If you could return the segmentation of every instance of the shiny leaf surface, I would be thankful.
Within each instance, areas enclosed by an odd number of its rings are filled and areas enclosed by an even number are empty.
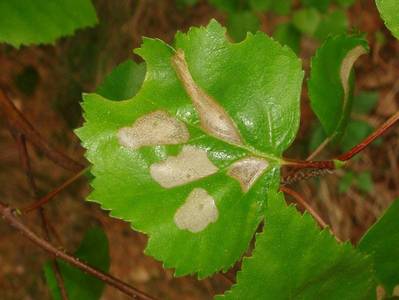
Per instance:
[[[368,231],[363,237],[359,243],[358,248],[365,253],[371,255],[374,261],[374,267],[376,271],[376,275],[378,282],[382,284],[386,289],[388,295],[392,295],[393,290],[399,283],[399,230],[399,199],[396,199],[380,218]]]
[[[94,8],[89,0],[51,0],[53,1],[43,0],[27,1],[21,0],[2,0],[0,3],[0,42],[5,42],[14,46],[49,43],[53,43],[57,38],[65,36],[72,35],[77,29],[95,25],[97,21],[96,13]]]
[[[165,263],[165,267],[176,268],[176,275],[198,273],[199,277],[205,277],[219,270],[229,268],[245,251],[261,219],[268,190],[277,190],[282,152],[289,146],[296,134],[299,122],[299,98],[303,74],[299,60],[291,50],[280,45],[262,33],[250,34],[242,43],[234,44],[227,41],[224,28],[214,20],[205,28],[193,28],[187,33],[177,33],[174,48],[156,39],[145,39],[141,48],[135,51],[146,61],[147,71],[143,85],[135,97],[127,101],[110,101],[96,94],[84,95],[85,125],[77,131],[87,151],[87,158],[93,165],[93,191],[89,199],[98,203],[113,216],[131,222],[134,229],[147,233],[150,237],[146,252]]]
[[[339,244],[327,230],[320,231],[317,225],[309,214],[302,215],[292,206],[287,207],[281,194],[269,197],[268,205],[265,215],[265,227],[263,232],[257,235],[255,248],[251,257],[244,258],[241,271],[237,274],[237,283],[223,296],[216,297],[219,299],[244,299],[248,300],[265,299],[306,299],[349,299],[353,300],[370,299],[375,292],[371,259],[353,249],[349,243]]]
[[[379,11],[382,19],[384,20],[385,24],[395,37],[399,39],[399,1],[395,0],[376,0],[376,4]]]
[[[309,95],[311,103],[311,107],[320,121],[327,136],[337,139],[341,137],[344,131],[351,111],[353,96],[353,92],[354,78],[352,68],[355,62],[360,55],[367,53],[368,49],[367,43],[362,37],[354,36],[341,35],[335,37],[329,38],[318,50],[311,62],[311,72],[308,84]]]

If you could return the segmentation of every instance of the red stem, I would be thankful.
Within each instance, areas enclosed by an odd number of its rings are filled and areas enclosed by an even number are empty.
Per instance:
[[[371,134],[367,137],[361,142],[345,153],[340,155],[335,159],[343,162],[350,159],[363,150],[368,146],[374,141],[381,136],[394,125],[399,121],[399,110]],[[284,165],[298,169],[304,169],[308,168],[319,169],[325,169],[332,170],[336,168],[334,160],[315,161],[305,161],[288,159],[284,159]]]
[[[328,169],[332,170],[335,169],[335,165],[333,160],[313,161],[307,161],[288,159],[284,159],[284,163],[283,164],[287,166],[299,169],[313,168],[314,169]]]
[[[312,215],[319,224],[321,228],[325,228],[328,226],[327,224],[319,214],[312,208],[300,194],[295,191],[284,186],[283,186],[279,189],[283,192],[293,197],[296,201],[298,203],[306,210]]]
[[[338,157],[337,159],[341,161],[346,161],[350,159],[357,154],[363,150],[376,139],[383,135],[386,131],[392,127],[395,123],[399,121],[399,110],[371,134],[367,137],[360,143],[345,153],[339,156]]]

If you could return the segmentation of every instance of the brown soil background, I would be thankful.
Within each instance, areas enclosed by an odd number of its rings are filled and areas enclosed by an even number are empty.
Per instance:
[[[15,103],[50,143],[85,164],[84,152],[72,130],[82,123],[79,103],[82,91],[93,91],[111,69],[128,58],[139,59],[132,54],[132,50],[140,45],[141,36],[155,37],[171,42],[177,29],[184,31],[193,25],[205,25],[213,17],[224,23],[225,16],[202,1],[194,7],[178,9],[172,0],[117,1],[95,0],[95,4],[100,21],[98,27],[79,31],[75,36],[59,40],[54,46],[24,47],[19,50],[4,45],[0,46],[0,83],[13,90]],[[214,294],[221,293],[229,287],[229,282],[218,274],[209,279],[198,281],[193,277],[173,278],[171,270],[164,270],[159,262],[143,254],[147,237],[131,230],[127,223],[111,218],[96,205],[83,201],[89,190],[87,179],[82,178],[46,206],[46,212],[66,248],[72,251],[76,248],[86,229],[94,224],[102,224],[109,238],[112,260],[110,273],[147,292],[162,299],[211,299]],[[331,225],[334,232],[340,239],[356,242],[365,231],[394,199],[399,196],[399,128],[397,126],[383,137],[383,144],[366,149],[349,168],[356,171],[371,170],[374,182],[374,190],[366,195],[353,187],[344,195],[337,193],[337,183],[343,172],[295,185],[295,189],[316,208]],[[366,33],[371,47],[371,55],[362,57],[356,64],[357,81],[355,89],[378,91],[380,95],[378,105],[371,115],[362,117],[375,127],[399,109],[399,44],[384,27],[372,0],[359,0],[348,12],[352,25]],[[50,299],[41,268],[48,256],[6,225],[0,221],[0,300]],[[26,178],[20,167],[17,148],[1,118],[0,123],[0,200],[16,207],[23,207],[32,201]],[[69,172],[55,166],[42,155],[30,148],[33,168],[40,190],[44,194],[50,191],[71,176]],[[297,141],[289,152],[290,157],[305,158],[306,154],[301,146],[308,144],[311,124],[314,117],[309,108],[305,90],[302,99],[302,122]],[[304,69],[308,70],[309,60],[318,44],[309,39],[303,39],[301,56],[304,60]],[[23,91],[19,82],[22,74],[30,74],[37,71],[38,79],[34,90]],[[262,30],[271,34],[275,23],[282,19],[266,13],[262,18]],[[127,299],[124,295],[107,286],[102,299]],[[36,232],[40,232],[39,218],[33,213],[24,219]],[[375,33],[380,30],[388,40],[382,47],[375,40]]]

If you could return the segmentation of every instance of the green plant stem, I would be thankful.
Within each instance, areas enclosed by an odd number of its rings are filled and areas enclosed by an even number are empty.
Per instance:
[[[52,255],[67,262],[68,263],[112,286],[134,299],[153,300],[156,298],[150,296],[143,292],[112,276],[86,264],[77,258],[57,248],[44,239],[38,236],[19,220],[19,219],[16,215],[16,210],[1,202],[0,203],[0,214],[5,222],[6,222],[12,227],[19,231],[25,237],[38,246]]]

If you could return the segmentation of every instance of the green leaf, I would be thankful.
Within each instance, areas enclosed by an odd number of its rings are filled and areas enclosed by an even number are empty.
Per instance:
[[[355,2],[357,0],[335,0],[336,3],[342,6],[348,8],[346,7],[352,6]]]
[[[350,172],[346,172],[344,176],[340,179],[338,187],[340,193],[346,193],[353,184],[355,184],[356,188],[365,193],[370,193],[374,188],[374,184],[373,179],[370,172],[365,172],[354,174],[356,173]]]
[[[317,9],[313,8],[306,8],[295,11],[292,18],[292,22],[295,27],[301,32],[310,36],[312,36],[316,30],[319,24],[320,20],[320,14]]]
[[[89,0],[37,0],[33,1],[15,0],[2,0],[0,3],[0,42],[5,42],[16,47],[22,45],[52,43],[60,37],[65,36],[72,35],[77,29],[95,25],[97,21],[96,13],[94,8]]]
[[[63,278],[67,294],[69,299],[78,300],[99,300],[104,288],[104,283],[96,278],[60,260],[57,260],[60,268],[60,272]],[[86,232],[85,236],[78,250],[76,251],[75,256],[92,266],[97,268],[102,271],[107,272],[109,268],[110,262],[108,242],[106,235],[100,228],[92,228]],[[62,300],[55,276],[50,263],[47,262],[44,267],[44,272],[53,300]]]
[[[356,184],[357,188],[363,192],[368,193],[372,192],[373,188],[374,190],[374,185],[371,173],[369,172],[363,172],[359,174],[358,174],[356,178]]]
[[[292,0],[281,0],[277,1],[271,0],[249,0],[249,5],[252,10],[261,12],[270,11],[271,11],[279,15],[286,15],[290,13],[291,12]]]
[[[339,192],[342,193],[346,193],[353,184],[355,184],[356,188],[365,193],[369,193],[374,189],[374,185],[371,173],[369,172],[363,172],[355,174],[356,173],[350,172],[346,172],[344,176],[340,179],[339,184]]]
[[[301,2],[304,6],[317,8],[319,10],[323,12],[327,11],[329,5],[331,0],[301,0]]]
[[[399,284],[399,229],[399,199],[397,199],[385,212],[382,216],[367,232],[360,241],[358,246],[359,250],[371,256],[374,262],[375,271],[378,282],[384,286],[389,295],[391,295],[394,287]]]
[[[279,15],[288,15],[291,11],[292,4],[292,0],[277,0],[279,1],[272,0],[271,2],[270,0],[269,10]]]
[[[299,60],[289,48],[283,47],[262,33],[250,34],[244,42],[232,44],[226,39],[225,30],[214,20],[207,27],[193,28],[186,34],[178,33],[173,48],[157,39],[145,39],[141,48],[135,51],[146,61],[147,74],[140,90],[132,100],[115,102],[94,94],[85,95],[83,105],[86,123],[77,132],[87,150],[87,158],[93,165],[92,172],[96,178],[92,183],[93,191],[89,198],[111,212],[112,216],[131,222],[134,228],[151,236],[145,252],[164,262],[166,268],[176,268],[176,275],[196,273],[202,278],[222,269],[228,269],[245,251],[261,219],[267,190],[278,188],[282,152],[290,145],[296,134],[299,122],[299,99],[303,74]]]
[[[248,32],[254,33],[258,30],[260,26],[260,22],[257,16],[253,12],[249,11],[241,11],[234,13],[229,13],[227,21],[227,27],[229,35],[237,42],[244,40]]]
[[[339,193],[346,193],[352,185],[355,177],[355,175],[353,172],[347,171],[341,179],[340,179],[338,187],[339,191]]]
[[[263,232],[257,235],[255,248],[251,257],[244,258],[241,271],[237,275],[237,284],[224,296],[220,296],[216,299],[244,299],[249,300],[266,299],[349,299],[353,300],[368,299],[375,291],[371,260],[357,251],[348,243],[338,244],[332,235],[326,230],[320,231],[311,216],[307,214],[301,216],[292,205],[287,207],[281,194],[277,197],[269,197],[268,205],[265,216],[265,228]]]
[[[344,11],[340,10],[336,10],[338,11],[333,11],[323,15],[317,28],[314,34],[315,37],[320,40],[323,41],[330,36],[338,35],[343,34],[347,31],[349,26],[349,22],[346,15]]]
[[[252,10],[260,12],[264,12],[270,9],[271,3],[272,5],[272,0],[249,0],[249,5]]]
[[[301,35],[299,31],[290,23],[284,23],[286,24],[281,24],[277,26],[275,31],[274,32],[273,37],[279,42],[283,45],[286,45],[292,49],[295,53],[299,53],[300,49],[300,45]]]
[[[221,10],[230,13],[236,13],[242,11],[251,9],[252,10],[262,12],[269,10],[279,15],[286,15],[290,13],[292,4],[292,0],[281,0],[277,1],[271,0],[246,0],[244,1],[240,0],[209,0],[209,3]]]
[[[309,95],[312,108],[322,125],[324,130],[328,136],[337,139],[341,137],[345,129],[351,110],[353,95],[353,90],[354,78],[352,70],[353,65],[357,58],[368,51],[368,45],[364,38],[357,36],[340,35],[335,37],[329,38],[318,50],[311,62],[311,72],[308,84]]]
[[[144,63],[138,64],[131,60],[127,60],[116,67],[112,71],[104,80],[101,85],[97,88],[96,92],[100,95],[111,100],[125,100],[133,97],[137,93],[141,86],[144,80],[146,69]]]
[[[363,91],[354,97],[353,106],[353,112],[355,112],[361,114],[368,114],[372,112],[372,111],[375,107],[379,99],[379,94],[378,92],[370,91]]]
[[[247,4],[246,1],[238,0],[209,0],[207,1],[218,9],[229,13],[234,13],[247,8]]]

